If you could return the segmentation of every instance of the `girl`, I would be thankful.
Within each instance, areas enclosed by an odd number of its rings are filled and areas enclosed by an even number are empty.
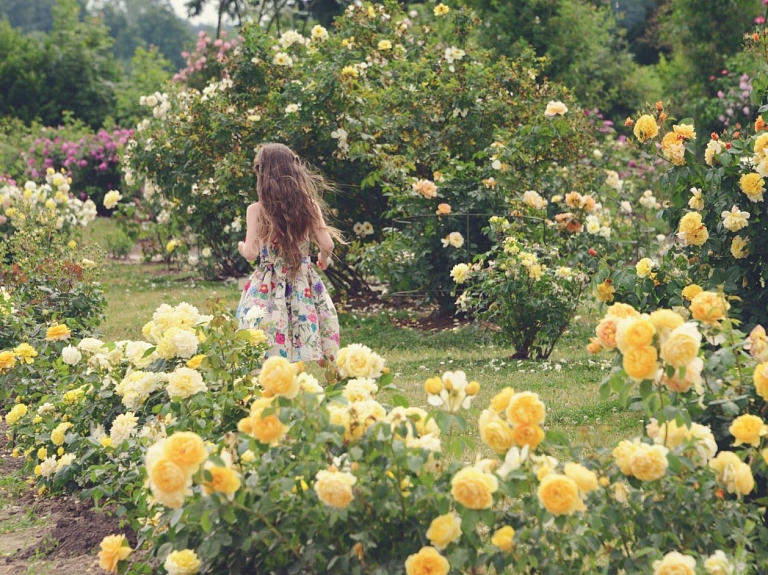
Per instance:
[[[327,225],[323,215],[326,208],[319,192],[329,188],[323,179],[307,170],[296,155],[285,145],[273,143],[264,145],[257,153],[254,163],[259,201],[248,206],[246,216],[247,229],[245,241],[238,244],[239,253],[251,262],[260,254],[260,263],[245,286],[236,314],[242,328],[260,328],[266,333],[271,348],[266,355],[279,355],[291,361],[335,361],[339,343],[339,329],[336,311],[321,279],[312,267],[309,254],[310,240],[315,240],[320,250],[316,265],[324,271],[330,265],[335,239],[343,241],[338,230]]]

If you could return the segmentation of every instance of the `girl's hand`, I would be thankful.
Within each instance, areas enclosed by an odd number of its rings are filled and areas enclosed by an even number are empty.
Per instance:
[[[244,248],[245,250],[245,243],[244,241],[240,241],[239,243],[238,241],[238,252],[239,252],[241,256],[245,257]]]
[[[328,268],[331,262],[331,258],[330,257],[327,259],[323,259],[322,256],[318,256],[317,264],[318,268],[324,271]]]

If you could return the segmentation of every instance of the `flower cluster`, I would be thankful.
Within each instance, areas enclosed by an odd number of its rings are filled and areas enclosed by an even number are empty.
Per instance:
[[[96,218],[96,205],[89,199],[83,201],[74,197],[70,192],[71,179],[64,173],[55,172],[52,168],[48,168],[46,176],[46,183],[39,185],[33,181],[28,181],[21,187],[7,184],[0,187],[0,235],[9,227],[19,229],[39,221],[52,221],[55,228],[68,230],[77,227],[85,227]]]

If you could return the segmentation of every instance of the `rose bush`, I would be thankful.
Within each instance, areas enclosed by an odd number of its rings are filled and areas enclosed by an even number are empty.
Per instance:
[[[394,4],[350,7],[331,32],[317,26],[308,38],[290,30],[275,40],[254,26],[241,29],[243,40],[227,63],[226,78],[199,91],[189,90],[153,101],[153,118],[141,124],[126,160],[127,178],[152,181],[176,207],[171,216],[195,231],[199,246],[209,246],[222,273],[240,273],[246,266],[233,247],[241,238],[245,205],[254,198],[255,178],[251,165],[255,146],[265,141],[283,141],[339,187],[329,199],[340,225],[360,237],[353,254],[362,255],[376,273],[392,281],[392,289],[421,289],[451,308],[449,266],[491,246],[481,232],[486,214],[505,213],[507,192],[481,183],[503,171],[523,174],[532,190],[552,160],[566,164],[577,158],[590,135],[582,114],[562,111],[572,105],[564,90],[537,77],[537,60],[529,56],[513,61],[493,61],[487,53],[466,44],[475,20],[470,12],[460,8],[433,17],[457,30],[456,45],[446,45],[430,26],[432,18],[416,24]],[[460,232],[465,241],[457,250],[441,249],[444,238]],[[384,238],[382,245],[367,253],[365,248]],[[550,101],[559,103],[549,115],[545,114]],[[492,147],[496,141],[509,152]]]

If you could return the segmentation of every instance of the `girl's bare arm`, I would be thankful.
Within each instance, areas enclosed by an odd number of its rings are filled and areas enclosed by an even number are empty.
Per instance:
[[[246,240],[238,243],[238,251],[243,257],[249,261],[255,260],[258,256],[258,250],[256,245],[257,231],[257,222],[260,206],[258,202],[248,206],[246,214]]]

